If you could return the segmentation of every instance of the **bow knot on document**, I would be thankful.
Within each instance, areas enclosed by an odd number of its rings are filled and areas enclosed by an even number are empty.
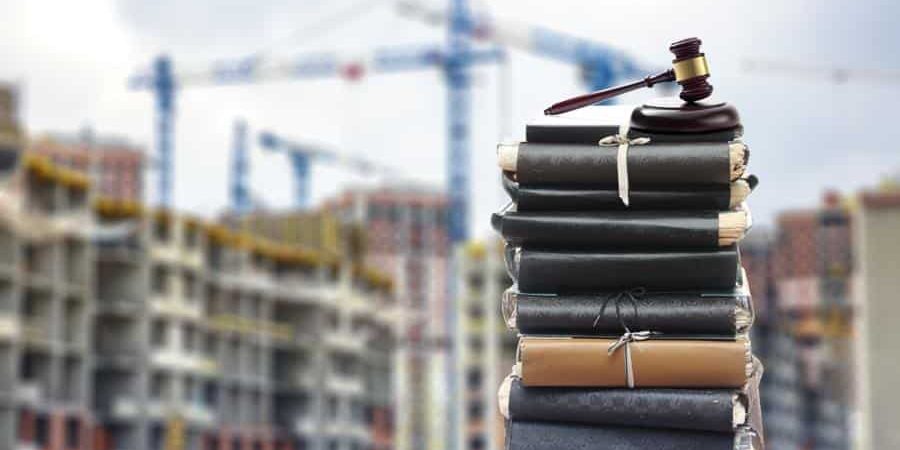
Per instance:
[[[635,342],[646,341],[662,333],[660,333],[648,330],[633,332],[625,321],[622,312],[622,303],[627,302],[632,309],[634,316],[634,322],[637,323],[638,317],[638,308],[637,301],[646,294],[646,289],[642,287],[621,291],[606,298],[597,317],[594,322],[595,328],[604,315],[606,309],[609,304],[613,303],[616,310],[616,315],[618,320],[624,331],[622,335],[608,347],[608,356],[615,354],[619,349],[624,347],[625,369],[625,375],[628,388],[635,388],[635,383],[634,370],[631,350],[631,344]]]
[[[628,138],[629,128],[630,124],[627,123],[620,126],[618,134],[604,137],[598,143],[599,146],[618,146],[616,162],[618,189],[619,197],[625,206],[629,206],[629,186],[627,161],[629,146],[634,145],[644,145],[650,142],[650,137]]]
[[[624,355],[625,375],[628,388],[632,389],[635,388],[635,380],[631,345],[633,342],[646,341],[661,333],[651,331],[647,330],[643,331],[635,332],[626,329],[625,333],[609,346],[608,351],[608,355],[612,355],[620,348],[624,347]]]
[[[607,297],[604,301],[598,314],[593,323],[593,327],[596,328],[604,316],[606,309],[611,302],[614,306],[617,319],[624,330],[628,330],[622,311],[622,303],[627,302],[632,309],[635,325],[638,321],[638,309],[637,300],[643,297],[646,293],[646,289],[642,287],[621,291]]]

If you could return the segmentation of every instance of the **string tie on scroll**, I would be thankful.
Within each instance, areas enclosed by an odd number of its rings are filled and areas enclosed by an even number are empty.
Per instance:
[[[608,355],[612,355],[620,348],[624,347],[625,356],[625,375],[628,388],[632,389],[635,388],[635,380],[631,344],[635,342],[648,340],[661,333],[654,332],[649,330],[634,332],[627,330],[614,342],[608,347]]]
[[[637,300],[643,297],[646,293],[646,288],[637,288],[629,290],[621,291],[606,298],[594,323],[595,328],[604,315],[606,307],[611,303],[615,305],[617,319],[625,332],[614,342],[608,347],[608,355],[612,355],[621,348],[624,347],[625,369],[625,375],[628,388],[635,389],[635,382],[634,369],[632,355],[631,343],[648,340],[661,333],[648,330],[633,332],[626,323],[622,314],[622,303],[627,302],[632,307],[635,320],[637,323],[638,313]]]
[[[623,329],[627,330],[628,328],[622,313],[623,308],[622,304],[627,302],[628,306],[630,306],[632,310],[635,324],[637,324],[638,316],[638,309],[637,300],[643,297],[646,293],[646,289],[642,287],[632,289],[624,290],[609,296],[605,299],[593,323],[593,327],[596,328],[604,316],[608,306],[612,303],[615,308],[616,317]]]
[[[628,137],[630,122],[626,122],[619,127],[618,134],[604,137],[597,144],[602,147],[617,146],[617,152],[616,163],[618,190],[619,197],[625,206],[629,206],[629,186],[627,162],[629,146],[634,145],[644,145],[650,142],[650,137],[641,137],[630,139]]]

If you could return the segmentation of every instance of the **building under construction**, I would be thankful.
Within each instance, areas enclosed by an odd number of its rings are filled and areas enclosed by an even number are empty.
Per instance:
[[[450,251],[448,240],[448,204],[445,194],[433,188],[422,186],[390,186],[376,189],[352,189],[327,202],[324,209],[331,212],[343,223],[359,226],[366,244],[363,254],[366,263],[387,273],[395,280],[400,326],[396,379],[397,390],[395,402],[396,436],[395,448],[399,450],[447,449],[448,421],[448,377],[453,376],[450,346],[451,334],[447,319],[453,306],[447,302],[447,274]]]
[[[517,333],[508,328],[501,311],[503,293],[512,284],[503,262],[502,241],[492,240],[487,244],[473,242],[457,255],[460,272],[460,286],[456,306],[458,321],[455,335],[456,349],[456,371],[458,379],[463,380],[461,394],[454,400],[457,404],[455,409],[459,415],[458,450],[499,450],[504,448],[503,420],[497,407],[497,391],[502,381],[511,371],[510,361],[514,360],[517,343]]]
[[[26,153],[47,157],[55,164],[73,169],[86,174],[91,178],[94,193],[105,198],[138,201],[143,198],[144,171],[146,161],[143,150],[123,138],[118,137],[97,135],[90,129],[85,129],[76,134],[48,133],[29,140]]]
[[[341,251],[331,252],[282,245],[194,218],[144,208],[137,202],[91,198],[87,176],[52,164],[49,159],[29,156],[3,192],[4,221],[0,227],[0,290],[2,297],[0,389],[3,393],[0,414],[0,448],[55,450],[254,450],[390,448],[390,418],[382,414],[393,393],[392,367],[396,309],[390,279]]]
[[[853,202],[828,192],[822,206],[815,209],[788,211],[781,214],[771,235],[759,234],[759,239],[746,242],[741,257],[751,276],[751,288],[757,308],[757,321],[753,333],[759,339],[757,349],[766,365],[762,402],[765,412],[768,444],[774,448],[789,450],[796,449],[849,449],[854,440],[851,411],[856,407],[857,368],[854,364],[854,318],[859,306],[853,299],[852,280],[861,273],[855,262],[858,240],[853,239]]]
[[[46,160],[26,158],[23,169],[10,176],[0,196],[2,209],[0,231],[0,292],[2,311],[0,353],[0,390],[3,394],[0,400],[0,448],[69,449],[87,449],[93,423],[94,361],[91,332],[94,307],[93,250],[84,229],[89,222],[90,210],[86,177],[74,171],[56,168]]]

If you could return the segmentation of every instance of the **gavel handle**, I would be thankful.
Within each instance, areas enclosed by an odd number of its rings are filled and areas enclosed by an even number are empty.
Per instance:
[[[648,76],[641,80],[635,82],[590,93],[574,97],[554,104],[544,111],[544,115],[555,115],[571,111],[577,109],[641,88],[645,87],[649,88],[660,82],[675,81],[675,74],[673,68],[656,75]]]

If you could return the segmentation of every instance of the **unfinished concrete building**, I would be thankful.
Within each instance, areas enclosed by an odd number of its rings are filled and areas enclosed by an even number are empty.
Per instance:
[[[38,157],[29,157],[0,195],[3,211],[0,231],[0,448],[22,450],[351,450],[375,448],[386,439],[384,429],[376,433],[377,406],[392,396],[395,311],[391,279],[340,252],[323,252],[281,245],[186,216],[149,210],[134,202],[90,199],[87,177]]]
[[[7,179],[0,199],[0,334],[0,449],[88,449],[93,418],[91,406],[93,357],[90,330],[93,307],[93,252],[84,229],[89,222],[90,210],[86,177],[72,171],[54,167],[44,159],[26,158],[21,168]]]
[[[338,255],[285,247],[225,228],[170,214],[143,212],[139,205],[123,202],[101,202],[98,207],[101,235],[107,230],[112,237],[98,246],[98,295],[97,350],[99,357],[97,383],[107,387],[97,393],[97,412],[104,427],[99,436],[103,449],[226,449],[230,450],[283,449],[352,450],[370,448],[377,437],[372,431],[372,405],[378,396],[389,395],[394,326],[390,279]]]
[[[343,223],[361,226],[365,243],[362,253],[367,263],[386,271],[396,280],[397,300],[399,308],[400,331],[398,337],[404,345],[398,346],[395,370],[395,385],[402,386],[396,393],[390,415],[396,434],[393,444],[386,442],[384,446],[401,450],[449,450],[449,427],[452,417],[448,387],[454,374],[450,348],[451,335],[448,318],[454,306],[447,299],[448,256],[450,252],[447,227],[448,203],[445,193],[431,187],[415,185],[396,185],[367,189],[349,189],[325,203],[324,209],[331,212]]]
[[[455,398],[459,424],[456,450],[498,450],[504,448],[503,419],[497,407],[497,390],[501,382],[511,370],[511,361],[515,360],[517,333],[508,328],[501,311],[503,293],[512,284],[504,266],[501,241],[492,240],[488,243],[472,242],[456,254],[461,272],[459,294],[456,304],[457,315],[456,346],[456,375],[462,382],[461,395]]]

